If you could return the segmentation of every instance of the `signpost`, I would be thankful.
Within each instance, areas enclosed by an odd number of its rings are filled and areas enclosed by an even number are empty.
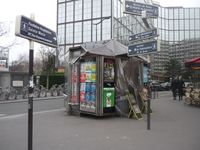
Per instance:
[[[57,47],[57,37],[55,32],[36,22],[35,21],[24,16],[18,16],[16,19],[16,28],[15,32],[16,36],[20,36],[20,37],[28,39],[51,47]]]
[[[142,15],[142,11],[146,11],[147,15],[148,16],[152,18],[157,18],[158,16],[158,7],[156,6],[151,5],[147,4],[141,3],[130,1],[125,1],[125,8],[124,12],[130,14],[138,15],[140,16]]]
[[[157,29],[156,28],[148,31],[147,31],[139,33],[129,36],[129,41],[134,41],[141,40],[149,38],[152,38],[157,36]]]
[[[131,56],[137,55],[141,54],[148,53],[156,52],[157,50],[157,41],[155,40],[153,41],[147,42],[138,44],[130,45],[128,47],[128,55]]]
[[[34,61],[33,63],[34,57],[34,41],[52,47],[57,47],[57,37],[55,32],[38,23],[34,21],[34,16],[31,16],[31,19],[28,18],[24,16],[18,16],[16,19],[16,24],[15,35],[29,40],[29,87],[28,106],[28,150],[32,150],[33,126],[33,91],[34,87],[33,76],[33,67]]]
[[[157,41],[152,39],[157,36],[157,30],[155,29],[151,29],[153,30],[147,31],[129,36],[129,41],[133,41],[137,42],[133,45],[129,45],[128,48],[128,54],[129,56],[133,56],[141,54],[147,54],[158,51],[157,50]],[[141,16],[142,18],[143,23],[144,23],[146,28],[149,29],[151,28],[147,20],[149,18],[158,18],[158,7],[156,6],[151,5],[143,3],[141,3],[125,0],[124,13]],[[150,94],[150,89],[148,85],[148,101],[147,120],[147,130],[150,130],[150,99],[151,101]],[[145,42],[141,41],[145,39],[150,39],[151,37],[151,40]]]

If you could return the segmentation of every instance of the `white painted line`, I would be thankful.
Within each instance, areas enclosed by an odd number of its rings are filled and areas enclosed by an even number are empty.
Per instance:
[[[0,114],[0,117],[6,116],[6,114]]]
[[[7,119],[14,119],[26,116],[28,116],[28,113],[22,113],[24,114],[19,114],[13,115],[5,116],[5,113],[4,116],[1,117],[0,115],[0,120]],[[56,109],[43,111],[33,112],[33,115],[41,114],[46,113],[55,112],[62,111],[66,110],[63,108],[59,108],[61,109]]]

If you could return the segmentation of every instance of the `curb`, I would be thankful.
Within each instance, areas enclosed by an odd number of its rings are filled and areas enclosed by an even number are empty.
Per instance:
[[[28,99],[20,99],[18,100],[8,100],[4,101],[6,100],[0,101],[0,104],[14,103],[27,102],[28,102]],[[33,98],[33,101],[38,101],[47,100],[51,100],[59,98],[63,98],[64,101],[64,96],[56,96],[54,97],[49,97],[37,98]]]

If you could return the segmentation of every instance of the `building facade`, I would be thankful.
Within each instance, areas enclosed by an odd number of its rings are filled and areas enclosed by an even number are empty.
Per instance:
[[[57,3],[57,27],[58,39],[60,47],[60,51],[64,52],[68,50],[68,48],[74,46],[82,44],[80,43],[96,41],[107,40],[112,38],[113,34],[112,26],[114,25],[113,22],[113,18],[118,18],[122,17],[123,13],[122,9],[122,1],[120,0],[58,0]]]
[[[159,10],[159,18],[156,20],[154,20],[154,26],[158,28],[160,47],[161,51],[157,53],[157,54],[153,56],[153,72],[158,74],[160,73],[164,73],[165,71],[163,69],[167,59],[175,59],[179,60],[184,66],[184,62],[185,62],[200,55],[200,8],[194,8],[172,7],[161,7],[160,5]]]
[[[9,55],[9,48],[0,46],[0,71],[7,71],[10,69],[8,69]]]
[[[115,39],[119,41],[125,45],[131,44],[128,39],[130,35],[141,32],[147,30],[144,25],[140,16],[131,15],[123,13],[123,7],[124,0],[57,0],[57,27],[58,39],[60,47],[60,50],[64,55],[67,51],[69,47],[80,45],[81,43],[88,42],[106,40],[111,39]],[[183,63],[187,60],[191,59],[195,57],[200,56],[200,8],[167,7],[163,7],[155,3],[159,8],[159,15],[158,19],[150,19],[149,22],[151,25],[151,27],[156,27],[158,31],[158,52],[151,55],[152,73],[158,76],[166,71],[164,67],[170,58],[175,58],[179,60]],[[145,0],[137,0],[137,2],[150,3],[149,1]]]

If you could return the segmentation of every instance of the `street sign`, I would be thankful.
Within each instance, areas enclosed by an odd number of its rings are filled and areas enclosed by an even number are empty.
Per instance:
[[[57,47],[57,37],[55,32],[36,22],[24,16],[18,16],[16,19],[16,29],[15,33],[17,37],[18,36],[31,40],[32,40],[39,43],[52,47]]]
[[[157,41],[155,40],[153,41],[152,41],[144,43],[136,44],[128,46],[128,55],[131,56],[141,54],[156,52],[157,50]]]
[[[156,29],[152,29],[152,30],[139,33],[129,36],[129,41],[133,41],[147,39],[147,38],[156,37],[157,35],[157,29],[155,28]]]
[[[151,5],[147,4],[141,3],[130,1],[125,1],[125,13],[133,14],[141,16],[142,15],[142,11],[146,11],[146,12],[149,17],[156,18],[158,17],[158,7],[156,6]]]

